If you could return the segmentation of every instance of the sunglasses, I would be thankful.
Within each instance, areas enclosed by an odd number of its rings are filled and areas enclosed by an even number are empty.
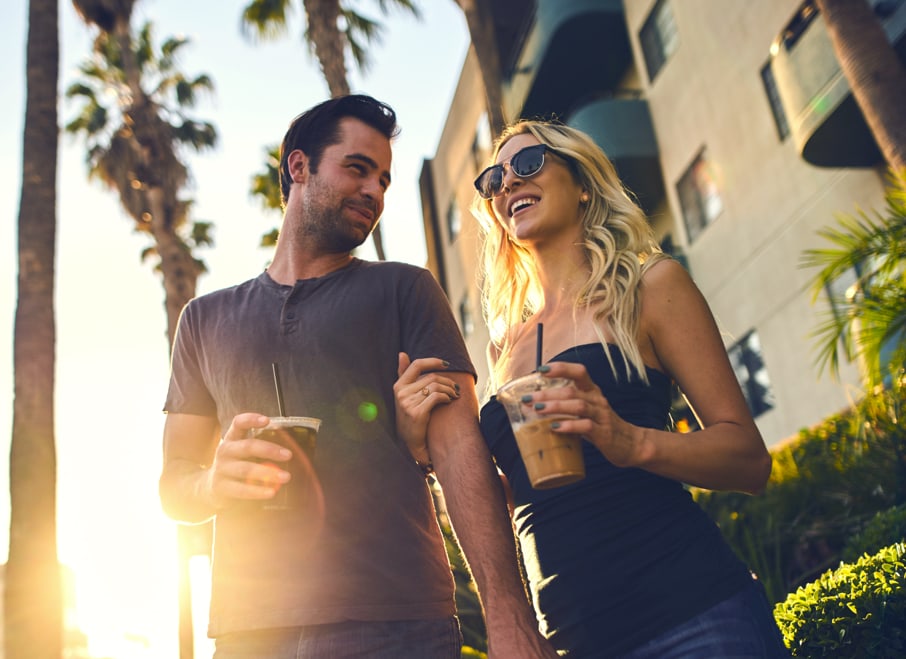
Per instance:
[[[557,155],[555,151],[543,143],[526,147],[515,153],[508,162],[493,165],[485,169],[474,181],[474,185],[480,197],[489,200],[499,195],[503,187],[503,181],[505,174],[505,166],[508,164],[513,173],[522,178],[528,178],[540,172],[545,162],[545,152],[549,151]]]

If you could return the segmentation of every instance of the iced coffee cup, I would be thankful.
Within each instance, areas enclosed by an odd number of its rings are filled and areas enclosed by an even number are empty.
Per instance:
[[[554,432],[550,426],[555,420],[575,418],[564,414],[541,415],[533,406],[522,401],[524,396],[541,390],[571,385],[572,381],[566,378],[547,378],[535,372],[510,381],[501,387],[496,396],[506,409],[531,485],[536,489],[550,489],[579,481],[585,477],[585,468],[582,450],[582,441],[580,436]]]
[[[315,452],[317,434],[321,423],[321,419],[309,417],[272,417],[267,426],[253,430],[252,436],[278,444],[292,451],[292,457],[289,461],[275,465],[290,472],[291,480],[280,487],[273,497],[262,502],[262,507],[267,510],[289,510],[297,507],[304,497],[306,491],[311,485],[313,473],[312,462]]]

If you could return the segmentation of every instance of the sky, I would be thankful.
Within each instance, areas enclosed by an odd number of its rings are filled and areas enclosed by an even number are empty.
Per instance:
[[[57,343],[55,420],[58,461],[58,542],[61,561],[73,571],[77,622],[88,635],[93,656],[117,659],[177,657],[176,572],[174,526],[160,511],[156,487],[161,463],[162,406],[168,379],[166,322],[160,278],[139,257],[147,238],[135,234],[114,193],[87,179],[83,145],[75,137],[61,134],[58,176],[56,294]],[[221,137],[216,151],[190,156],[195,207],[192,219],[214,222],[215,247],[198,253],[210,270],[198,281],[198,295],[260,274],[271,252],[257,247],[261,234],[279,224],[279,214],[262,210],[248,193],[252,175],[263,169],[265,148],[279,143],[291,118],[328,96],[326,85],[301,40],[302,23],[297,10],[287,36],[277,42],[253,44],[243,38],[238,25],[244,0],[200,3],[181,0],[141,0],[133,24],[153,21],[156,44],[171,35],[185,35],[192,41],[182,52],[180,67],[187,74],[207,73],[214,79],[215,95],[201,101],[195,116],[213,121]],[[434,154],[468,46],[466,23],[454,0],[424,0],[422,21],[398,12],[387,19],[384,41],[373,50],[374,65],[364,76],[351,72],[352,91],[372,94],[397,109],[402,131],[394,147],[393,177],[382,222],[387,258],[424,266],[425,256],[417,182],[422,160]],[[10,3],[0,28],[0,80],[6,82],[0,112],[0,251],[0,373],[0,437],[3,467],[0,471],[0,563],[6,560],[9,523],[8,461],[13,409],[12,349],[17,277],[16,230],[20,192],[28,3]],[[76,67],[88,55],[92,34],[79,20],[68,1],[61,6],[61,91],[78,78]],[[60,96],[60,125],[75,117],[78,105]],[[353,5],[377,19],[377,1],[361,0]],[[196,657],[210,656],[210,643],[198,641]],[[369,241],[361,256],[374,257]],[[196,611],[196,621],[206,619],[206,611]]]

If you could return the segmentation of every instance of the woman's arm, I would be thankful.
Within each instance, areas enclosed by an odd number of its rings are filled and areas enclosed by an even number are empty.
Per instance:
[[[550,365],[548,375],[572,377],[577,385],[570,393],[538,393],[534,401],[545,400],[545,413],[566,412],[580,416],[578,420],[560,422],[559,431],[581,434],[598,447],[612,463],[621,467],[636,467],[689,484],[716,490],[735,490],[756,494],[764,488],[771,471],[771,457],[755,424],[737,381],[712,314],[703,296],[682,266],[673,261],[663,261],[651,267],[643,277],[640,328],[640,345],[644,356],[676,381],[701,420],[702,429],[693,433],[683,434],[635,426],[624,421],[616,414],[581,364],[554,363]]]

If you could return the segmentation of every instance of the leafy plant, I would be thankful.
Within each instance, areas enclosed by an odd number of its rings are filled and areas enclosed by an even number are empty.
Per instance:
[[[834,570],[827,571],[816,580],[798,589],[774,607],[774,616],[783,634],[785,643],[795,657],[830,657],[841,659],[902,657],[906,651],[906,568],[906,543],[896,543],[871,556],[866,555],[853,564],[844,563]]]
[[[845,546],[841,555],[842,560],[846,562],[855,562],[861,555],[875,553],[881,548],[897,542],[906,542],[906,505],[900,505],[878,513],[867,523],[864,529],[850,540]]]
[[[887,380],[889,376],[898,377],[906,363],[906,171],[890,172],[885,214],[874,213],[874,218],[861,211],[857,216],[839,215],[837,227],[820,230],[819,235],[831,243],[832,247],[809,249],[805,251],[801,260],[802,267],[820,267],[812,282],[813,302],[826,290],[833,290],[835,284],[845,283],[852,277],[852,283],[844,292],[831,294],[831,307],[812,335],[817,339],[819,369],[829,367],[832,373],[837,374],[841,355],[850,360],[861,357],[868,386],[875,386]]]

